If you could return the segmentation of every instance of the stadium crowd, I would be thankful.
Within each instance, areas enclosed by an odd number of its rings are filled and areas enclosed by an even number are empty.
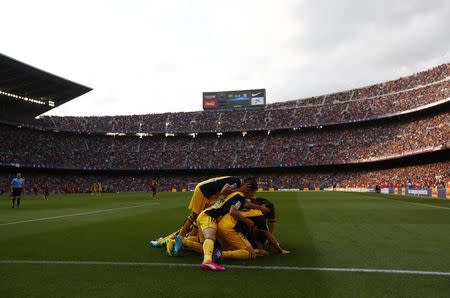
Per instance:
[[[220,136],[213,134],[200,134],[195,137],[183,135],[175,136],[155,136],[149,137],[93,135],[42,131],[5,125],[0,125],[0,164],[25,166],[42,168],[97,169],[107,170],[116,169],[145,169],[149,170],[168,169],[213,169],[287,167],[309,165],[356,163],[399,157],[427,151],[444,149],[450,145],[450,112],[443,112],[436,114],[411,120],[407,119],[383,123],[368,123],[364,126],[330,127],[271,132],[270,134],[258,132],[244,134],[240,133],[231,133]]]
[[[271,104],[262,109],[173,113],[120,116],[88,117],[43,117],[26,125],[38,128],[65,131],[88,132],[149,133],[180,133],[273,130],[282,128],[303,127],[312,127],[330,124],[360,121],[389,116],[393,114],[418,108],[447,99],[450,95],[450,64],[443,64],[432,69],[399,79],[365,87],[342,92],[315,97]]]
[[[315,173],[282,174],[278,173],[257,175],[258,180],[262,188],[267,189],[271,187],[278,189],[294,189],[331,187],[334,179],[340,187],[372,187],[377,184],[382,186],[421,187],[446,187],[450,179],[450,161],[436,163],[378,170]],[[176,174],[151,176],[147,174],[136,176],[98,175],[88,174],[82,175],[30,174],[24,173],[25,181],[25,188],[28,193],[32,193],[34,188],[42,190],[47,182],[52,193],[92,192],[92,184],[101,182],[105,192],[149,191],[149,180],[156,179],[160,191],[164,191],[188,189],[190,184],[195,184],[211,177],[203,175],[182,175]],[[5,193],[9,191],[11,180],[15,174],[0,174],[0,187]]]
[[[444,64],[429,70],[396,80],[357,89],[316,97],[272,104],[263,109],[154,114],[126,116],[88,117],[44,117],[26,125],[0,124],[0,166],[90,170],[178,170],[270,168],[361,163],[417,154],[429,151],[442,150],[450,147],[450,113],[447,107],[433,114],[416,116],[388,121],[370,121],[338,127],[324,125],[335,123],[350,122],[388,116],[448,99],[450,95],[449,64]],[[417,186],[436,186],[449,180],[449,161],[444,163],[379,171],[341,173],[276,175],[260,176],[260,180],[278,188],[326,187],[333,178],[343,186],[368,186],[375,183],[394,184],[404,184],[406,180]],[[94,182],[102,181],[105,191],[146,191],[148,176],[92,176],[88,175],[28,175],[28,184],[38,187],[48,180],[55,192],[85,192],[90,190]],[[190,176],[158,176],[159,184],[163,190],[187,188],[189,183],[195,183],[208,177]],[[0,175],[0,186],[7,189],[11,177]],[[130,135],[105,135],[104,132],[122,132]],[[134,134],[157,132],[153,135],[136,135]],[[223,132],[206,134],[194,132]],[[170,137],[167,132],[177,134]]]

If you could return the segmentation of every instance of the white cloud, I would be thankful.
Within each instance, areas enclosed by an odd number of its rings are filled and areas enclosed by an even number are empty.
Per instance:
[[[450,17],[448,1],[379,1],[375,2],[357,1],[235,1],[52,1],[3,1],[0,23],[2,30],[2,53],[42,69],[94,88],[91,92],[49,112],[60,115],[93,115],[136,114],[175,111],[201,110],[201,92],[208,91],[256,88],[266,88],[269,102],[312,96],[399,77],[449,60],[450,41],[447,37]]]

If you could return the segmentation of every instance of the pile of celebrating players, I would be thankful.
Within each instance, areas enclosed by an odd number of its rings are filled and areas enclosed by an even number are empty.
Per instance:
[[[181,229],[169,235],[150,242],[152,247],[164,247],[170,256],[180,256],[185,251],[192,251],[203,254],[203,261],[200,267],[206,270],[224,271],[224,267],[218,264],[224,259],[230,259],[247,260],[266,255],[268,251],[263,248],[266,241],[282,254],[286,254],[290,252],[283,249],[273,235],[276,220],[275,215],[275,207],[271,202],[263,198],[256,198],[255,194],[258,188],[257,182],[254,177],[247,177],[242,179],[238,177],[227,176],[210,179],[199,183],[195,188],[189,206],[191,213],[185,220]]]

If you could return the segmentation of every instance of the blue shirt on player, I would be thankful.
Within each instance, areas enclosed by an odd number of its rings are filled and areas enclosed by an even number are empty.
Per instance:
[[[11,184],[13,188],[23,188],[25,182],[24,178],[13,178],[12,182]]]

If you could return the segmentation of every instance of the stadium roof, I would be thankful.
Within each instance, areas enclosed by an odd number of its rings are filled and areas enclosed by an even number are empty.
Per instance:
[[[73,82],[41,70],[21,62],[0,53],[0,120],[17,121],[25,121],[33,119],[37,116],[65,103],[92,90],[93,89]]]

